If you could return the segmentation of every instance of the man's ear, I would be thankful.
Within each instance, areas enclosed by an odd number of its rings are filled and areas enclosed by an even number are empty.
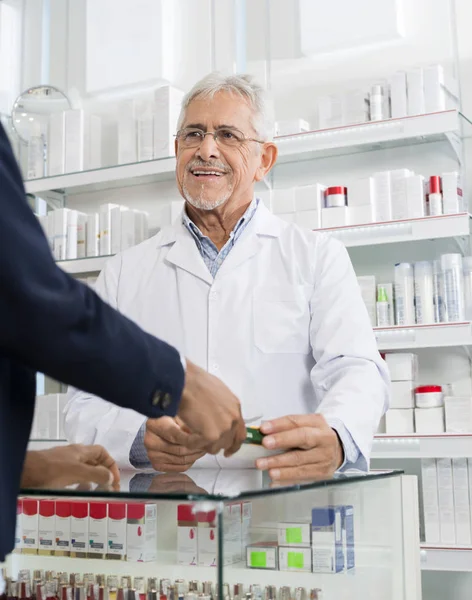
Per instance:
[[[255,181],[261,181],[269,172],[272,168],[276,162],[278,154],[278,149],[276,145],[272,142],[266,142],[262,147],[261,151],[260,160],[260,164],[255,174]]]

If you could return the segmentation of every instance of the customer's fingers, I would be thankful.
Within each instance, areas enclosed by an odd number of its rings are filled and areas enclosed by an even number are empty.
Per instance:
[[[93,445],[89,446],[81,446],[81,461],[87,465],[97,466],[101,466],[106,468],[113,478],[112,484],[118,484],[120,480],[120,475],[118,467],[112,456],[100,445]],[[95,483],[101,483],[100,481]]]

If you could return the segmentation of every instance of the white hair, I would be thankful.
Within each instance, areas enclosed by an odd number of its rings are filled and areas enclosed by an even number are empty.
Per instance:
[[[248,101],[254,115],[254,119],[252,125],[258,137],[263,141],[269,141],[273,139],[274,127],[273,107],[266,91],[261,85],[256,82],[253,76],[249,74],[231,75],[227,76],[218,72],[213,72],[206,76],[195,84],[191,90],[186,94],[183,100],[177,128],[181,130],[185,117],[186,111],[189,105],[195,98],[200,97],[213,98],[215,94],[221,91],[227,92],[238,95]]]

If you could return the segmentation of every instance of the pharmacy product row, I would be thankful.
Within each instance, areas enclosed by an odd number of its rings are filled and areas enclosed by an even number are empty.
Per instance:
[[[87,214],[75,210],[64,208],[58,209],[38,217],[48,241],[55,260],[68,260],[88,257],[105,256],[118,253],[140,243],[149,237],[149,215],[146,211],[132,210],[127,207],[111,203],[105,203],[99,207],[99,213]]]
[[[414,263],[398,263],[394,268],[394,281],[378,283],[375,276],[361,276],[357,278],[368,313],[373,327],[405,326],[418,324],[425,325],[429,324],[461,322],[472,319],[472,257],[464,257],[460,254],[444,254],[434,261],[421,261]]]
[[[361,225],[461,213],[466,212],[466,206],[463,196],[461,175],[458,171],[445,172],[427,177],[415,173],[408,168],[378,172],[369,177],[352,181],[347,185],[327,185],[319,183],[293,188],[272,190],[271,203],[272,212],[288,222],[312,229],[328,229],[340,227]]]

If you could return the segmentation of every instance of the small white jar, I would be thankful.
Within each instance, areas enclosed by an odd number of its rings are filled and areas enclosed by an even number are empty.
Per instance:
[[[415,389],[415,403],[417,408],[434,408],[443,406],[443,394],[442,387],[437,385],[428,385],[424,386],[420,386]]]
[[[328,187],[325,191],[325,204],[326,208],[343,207],[347,205],[347,188],[343,186],[334,186],[332,187]]]

